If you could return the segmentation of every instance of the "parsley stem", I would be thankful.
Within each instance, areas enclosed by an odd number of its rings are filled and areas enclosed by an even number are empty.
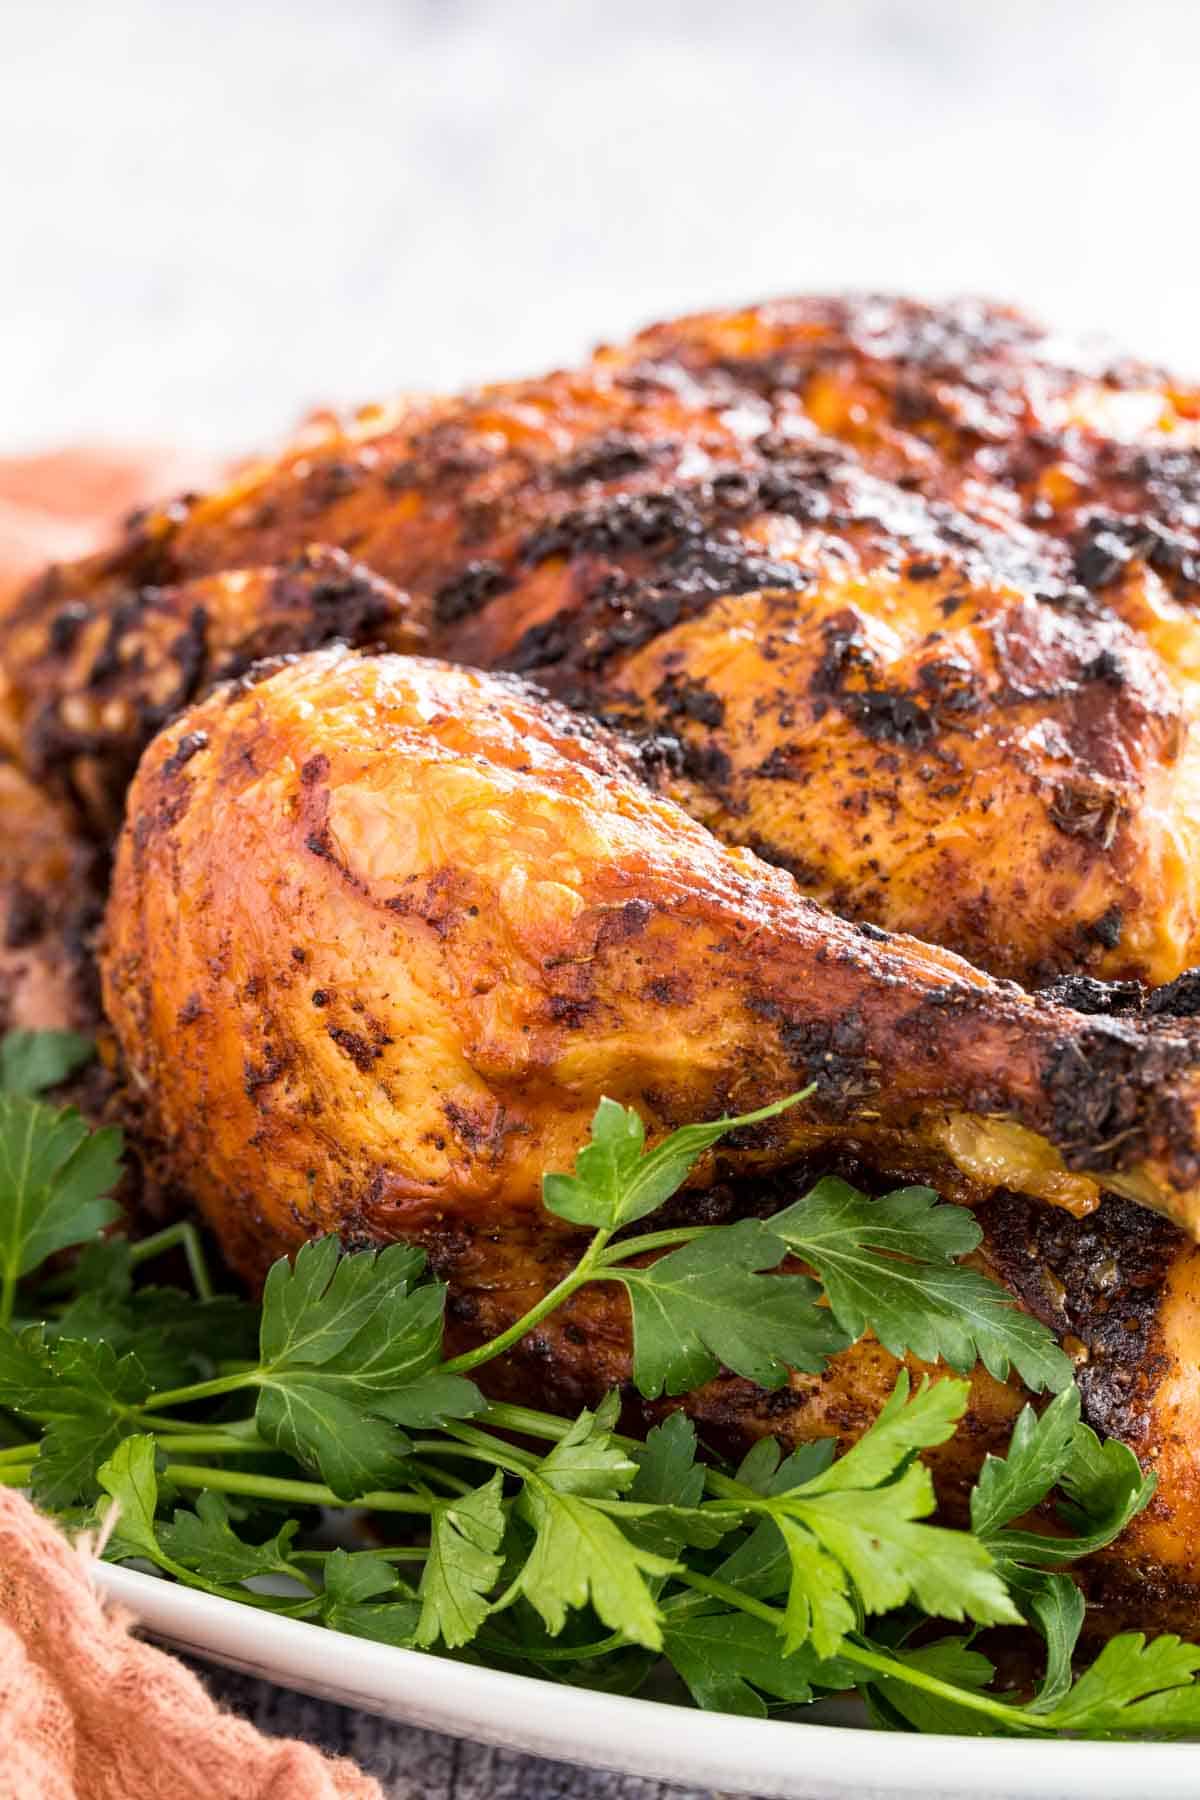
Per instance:
[[[480,1417],[485,1423],[520,1434],[558,1442],[571,1428],[571,1420],[513,1404],[498,1402],[489,1402]],[[718,1469],[704,1464],[705,1486],[716,1496],[737,1502],[744,1507],[753,1501],[760,1501],[763,1497]],[[617,1432],[608,1435],[616,1446],[636,1454],[646,1449],[643,1441]]]
[[[26,1486],[32,1474],[33,1462],[22,1465],[7,1465],[0,1468],[0,1486],[21,1488]]]
[[[620,1632],[614,1632],[606,1637],[589,1643],[564,1647],[554,1647],[513,1643],[495,1638],[490,1641],[500,1653],[539,1663],[582,1661],[630,1648],[630,1639]],[[488,1634],[482,1634],[486,1643]]]
[[[513,1346],[590,1279],[611,1234],[607,1229],[597,1231],[577,1265],[530,1309],[501,1334],[472,1350],[463,1353],[442,1365],[441,1372],[445,1374],[465,1373],[491,1360]]]
[[[431,1553],[430,1545],[390,1546],[380,1546],[371,1545],[366,1551],[350,1551],[351,1555],[368,1554],[386,1561],[398,1562],[426,1560]],[[332,1552],[328,1550],[296,1550],[289,1553],[289,1563],[324,1563]]]
[[[130,1245],[130,1262],[134,1266],[175,1248],[183,1249],[197,1297],[202,1301],[209,1301],[215,1296],[199,1233],[189,1221],[167,1227]]]
[[[219,1430],[209,1431],[198,1430],[178,1432],[173,1429],[163,1433],[156,1433],[156,1446],[165,1451],[184,1451],[190,1454],[278,1454],[274,1447],[258,1439],[241,1438]]]
[[[251,1370],[214,1378],[210,1380],[175,1389],[152,1393],[147,1401],[158,1409],[172,1408],[199,1400],[233,1392],[255,1384],[259,1366],[255,1364]]]
[[[781,1610],[743,1592],[727,1583],[701,1574],[685,1566],[679,1566],[671,1577],[711,1597],[723,1600],[726,1604],[767,1622],[783,1632],[785,1616]]]
[[[488,1423],[525,1435],[557,1441],[565,1435],[572,1425],[569,1419],[517,1405],[498,1402],[489,1402],[480,1416]],[[618,1443],[626,1441],[616,1437]]]
[[[162,1479],[186,1488],[206,1488],[217,1491],[325,1507],[429,1514],[436,1502],[416,1495],[382,1491],[367,1493],[348,1503],[323,1484],[258,1475],[254,1473],[186,1464],[171,1464],[162,1472]]]
[[[27,1442],[0,1449],[0,1466],[31,1461],[36,1457],[38,1450],[38,1444]]]
[[[837,1658],[855,1663],[883,1677],[918,1688],[952,1704],[1002,1721],[1010,1729],[1022,1729],[1038,1732],[1052,1732],[1057,1729],[1052,1713],[1038,1715],[974,1689],[957,1686],[903,1662],[870,1650],[849,1639],[838,1648]]]
[[[0,1282],[0,1327],[7,1327],[11,1320],[15,1306],[18,1276],[15,1263],[9,1261],[4,1268],[2,1282]]]
[[[606,1266],[652,1250],[680,1245],[694,1240],[722,1228],[718,1226],[695,1226],[663,1230],[627,1239],[623,1239],[606,1250],[600,1260]]]
[[[429,1485],[437,1485],[459,1495],[471,1492],[471,1484],[447,1470],[431,1466],[418,1456],[410,1459],[410,1468]],[[423,1447],[432,1452],[445,1453],[448,1447],[438,1441],[417,1440],[413,1447],[418,1450]]]
[[[1010,1728],[1044,1731],[1054,1729],[1052,1714],[1036,1716],[977,1690],[956,1686],[902,1661],[874,1652],[847,1638],[837,1649],[837,1657],[868,1669],[876,1676],[903,1682],[958,1706],[1004,1722]],[[784,1612],[726,1583],[681,1566],[675,1572],[673,1578],[698,1591],[771,1624],[782,1633],[785,1625]]]
[[[456,1441],[455,1452],[473,1460],[486,1460],[515,1474],[522,1475],[536,1467],[540,1459],[518,1446],[500,1443],[490,1434],[458,1421],[448,1420],[443,1421],[442,1430]]]
[[[136,1405],[122,1409],[124,1416],[135,1422],[138,1429],[154,1432],[164,1432],[181,1435],[208,1432],[214,1428],[212,1424],[196,1421],[179,1420],[173,1417],[142,1411]],[[226,1425],[221,1428],[227,1432],[230,1426]]]

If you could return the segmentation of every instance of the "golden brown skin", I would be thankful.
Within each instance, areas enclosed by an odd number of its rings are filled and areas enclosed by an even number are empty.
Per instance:
[[[601,1092],[636,1104],[652,1128],[758,1105],[816,1079],[812,1100],[710,1157],[677,1207],[690,1219],[775,1211],[832,1162],[857,1178],[894,1184],[920,1172],[981,1207],[985,1265],[1076,1350],[1091,1417],[1129,1439],[1159,1468],[1163,1495],[1112,1563],[1097,1565],[1110,1619],[1137,1618],[1137,1579],[1198,1581],[1191,1445],[1200,1426],[1190,1369],[1200,1252],[1142,1209],[1111,1198],[1086,1222],[1009,1193],[987,1202],[981,1169],[955,1169],[946,1113],[1005,1110],[1028,1132],[1055,1132],[1063,1066],[1076,1130],[1085,1130],[1088,1083],[1119,1046],[1123,1102],[1152,1069],[1131,1133],[1154,1134],[1157,1108],[1191,1093],[1196,1036],[1167,1018],[1092,1019],[986,978],[945,952],[841,923],[798,895],[787,877],[718,842],[644,785],[622,745],[512,682],[415,659],[320,652],[213,696],[154,741],[138,773],[117,861],[103,960],[106,1006],[172,1177],[198,1200],[237,1268],[257,1279],[274,1256],[329,1228],[351,1243],[417,1239],[451,1282],[451,1340],[466,1343],[504,1328],[561,1276],[579,1250],[574,1230],[538,1209],[539,1172],[569,1166]],[[896,1362],[870,1339],[776,1394],[724,1376],[684,1400],[712,1442],[743,1444],[757,1435],[854,1439],[895,1382]],[[571,1409],[629,1381],[629,1324],[623,1299],[589,1289],[490,1373],[493,1391]],[[1001,1449],[1024,1395],[977,1370],[965,1426],[934,1459],[944,1504],[953,1513],[985,1451]]]
[[[756,1107],[816,1081],[817,1093],[745,1154],[775,1164],[853,1131],[883,1145],[901,1136],[975,1177],[1086,1205],[1113,1181],[1193,1226],[1200,1224],[1200,1025],[1164,1017],[1090,1018],[985,976],[948,952],[832,917],[749,852],[724,846],[641,780],[621,744],[515,682],[418,659],[330,652],[305,656],[243,690],[216,694],[152,743],[133,786],[114,877],[104,962],[106,1008],[129,1064],[241,1267],[257,1269],[305,1230],[363,1219],[401,1234],[456,1214],[537,1207],[539,1171],[568,1165],[602,1093],[638,1103],[652,1129]],[[310,1140],[316,1118],[324,1169]]]
[[[659,784],[726,841],[749,845],[847,916],[914,932],[1028,984],[1058,978],[1058,999],[1101,1018],[1065,1033],[1056,1087],[1082,1114],[1048,1108],[1070,1163],[1131,1157],[1122,1058],[1144,1056],[1144,1089],[1198,997],[1188,979],[1152,995],[1079,977],[1168,981],[1197,960],[1195,687],[1200,546],[1200,404],[1155,369],[1080,355],[1003,308],[799,300],[659,326],[579,372],[315,426],[301,445],[213,496],[144,515],[115,553],[50,572],[0,635],[0,735],[27,769],[62,795],[91,833],[110,834],[137,753],[176,708],[257,657],[343,637],[528,672],[575,705],[625,726]],[[1070,1294],[1102,1280],[1113,1309],[1149,1292],[1154,1318],[1123,1364],[1110,1345],[1089,1406],[1166,1471],[1164,1543],[1137,1526],[1101,1596],[1119,1618],[1134,1569],[1162,1623],[1169,1604],[1154,1563],[1188,1571],[1193,1278],[1189,1251],[1145,1275],[1131,1224],[1103,1254],[1092,1232],[1120,1201],[1082,1222],[1032,1209],[1072,1242]],[[999,1099],[1033,1124],[1030,1138],[922,1114],[915,1134],[870,1119],[870,1093],[856,1096],[810,1153],[929,1180],[961,1199],[1003,1179],[1083,1208],[1095,1198],[1094,1173],[1044,1157],[1046,1103]],[[428,1231],[467,1331],[527,1296],[568,1248],[513,1206],[499,1231],[462,1206]],[[895,1369],[868,1341],[802,1394],[788,1433],[859,1430]],[[591,1380],[621,1378],[626,1322],[609,1310],[580,1346],[555,1335],[511,1380],[569,1403]],[[329,610],[308,596],[280,606],[278,582],[327,547],[348,553],[388,602]],[[1018,1396],[978,1375],[968,1427],[943,1454],[943,1493],[1004,1435]],[[744,1438],[782,1416],[780,1399],[724,1382],[690,1402],[713,1431]],[[1165,1083],[1154,1182],[1182,1194],[1192,1139],[1190,1103],[1173,1104]],[[852,1037],[820,1051],[829,1083],[855,1081],[872,1055]],[[1056,1266],[1049,1254],[1023,1275],[1011,1243],[1000,1274],[1035,1307]],[[1144,1427],[1111,1411],[1126,1376],[1148,1394]],[[265,1087],[268,1119],[287,1084],[266,1058],[242,1072]],[[345,1061],[322,1069],[314,1109],[348,1080]],[[361,1056],[374,1048],[358,1017],[332,1025]],[[823,964],[827,1025],[850,1001]],[[896,951],[853,946],[871,981]],[[264,1170],[272,1174],[270,1131],[252,1107]],[[941,1019],[929,1039],[940,1056],[960,1054]],[[784,1151],[779,1141],[742,1154],[758,1170]],[[542,986],[545,1003],[577,1007],[579,991]],[[368,1234],[389,1227],[352,1209],[340,1221]],[[667,1087],[662,1124],[683,1111]],[[1138,1212],[1139,1230],[1170,1230]]]
[[[449,400],[367,411],[343,430],[331,425],[212,497],[146,517],[113,555],[53,572],[27,601],[24,637],[0,642],[20,702],[23,755],[41,777],[64,767],[75,790],[114,796],[163,706],[114,745],[61,732],[65,694],[94,686],[93,637],[60,653],[53,636],[79,607],[106,621],[151,591],[282,564],[315,543],[336,544],[412,600],[402,631],[376,624],[373,635],[408,649],[419,626],[431,651],[467,664],[523,670],[571,702],[657,740],[675,796],[721,836],[753,847],[838,911],[955,948],[986,969],[1033,984],[1073,972],[1166,982],[1200,959],[1199,761],[1191,725],[1200,638],[1194,603],[1200,584],[1200,404],[1156,370],[1073,350],[1010,311],[973,304],[941,308],[873,298],[792,301],[660,326],[581,369]],[[245,615],[237,629],[244,664],[256,638]],[[115,703],[125,678],[106,666],[103,691]]]
[[[0,754],[0,814],[7,846],[0,858],[0,1035],[11,1029],[66,1029],[94,1032],[100,1017],[92,943],[104,901],[96,850],[78,837],[69,814],[34,786],[22,771]]]
[[[142,585],[105,611],[78,602],[47,606],[47,589],[58,581],[54,571],[26,591],[0,623],[8,667],[21,673],[10,685],[9,716],[15,719],[13,738],[34,777],[64,790],[95,832],[109,840],[121,820],[125,791],[143,747],[158,729],[217,681],[243,673],[255,660],[314,647],[331,640],[388,641],[416,649],[422,638],[409,623],[406,597],[338,551],[311,548],[280,567],[247,568],[166,586]]]

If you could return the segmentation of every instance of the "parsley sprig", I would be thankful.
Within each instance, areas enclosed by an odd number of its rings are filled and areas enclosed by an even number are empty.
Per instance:
[[[546,1208],[589,1234],[569,1275],[497,1338],[449,1360],[441,1348],[445,1291],[410,1245],[345,1254],[335,1239],[317,1240],[271,1270],[259,1308],[214,1292],[196,1232],[185,1224],[134,1243],[115,1233],[119,1143],[45,1097],[79,1065],[79,1043],[10,1035],[0,1052],[0,1483],[27,1487],[69,1526],[92,1523],[107,1536],[107,1556],[151,1565],[182,1584],[379,1641],[484,1658],[498,1666],[632,1692],[665,1656],[698,1705],[750,1714],[856,1688],[882,1726],[986,1734],[1177,1734],[1200,1729],[1200,1648],[1123,1633],[1077,1672],[1083,1601],[1069,1565],[1111,1542],[1150,1500],[1154,1483],[1123,1444],[1099,1441],[1082,1421],[1068,1362],[1048,1332],[963,1259],[980,1241],[972,1216],[917,1187],[874,1199],[829,1179],[766,1221],[646,1228],[727,1131],[754,1131],[803,1095],[751,1114],[678,1131],[648,1152],[637,1113],[604,1100],[572,1172],[544,1177]],[[969,1384],[949,1373],[913,1386],[904,1370],[874,1424],[840,1457],[829,1440],[784,1453],[767,1437],[735,1469],[700,1451],[692,1422],[674,1410],[642,1442],[620,1434],[617,1394],[571,1420],[486,1400],[470,1377],[593,1281],[619,1285],[631,1308],[633,1385],[648,1399],[682,1395],[724,1368],[770,1389],[871,1331],[888,1349],[965,1372],[977,1361],[1052,1398],[1021,1413],[1006,1456],[987,1458],[970,1498],[970,1528],[940,1525],[924,1453],[948,1441],[966,1410]],[[1024,1624],[1043,1641],[1041,1682],[1024,1700],[998,1692],[981,1629]],[[328,1549],[313,1531],[319,1508],[348,1505],[346,1542],[377,1514],[371,1547]],[[148,1284],[146,1272],[174,1255],[192,1290]]]

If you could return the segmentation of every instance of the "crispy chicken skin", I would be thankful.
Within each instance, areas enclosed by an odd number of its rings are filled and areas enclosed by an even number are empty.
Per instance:
[[[600,1091],[636,1102],[655,1130],[818,1082],[805,1109],[718,1152],[680,1203],[690,1218],[764,1212],[829,1166],[876,1186],[917,1179],[979,1209],[985,1264],[1077,1354],[1087,1416],[1131,1441],[1161,1479],[1154,1506],[1086,1576],[1107,1621],[1196,1631],[1196,1332],[1200,1255],[1150,1203],[1196,1231],[1200,980],[1200,811],[1194,719],[1200,662],[1200,398],[1156,369],[1050,338],[1010,309],[863,298],[794,300],[659,325],[573,372],[318,422],[284,454],[214,492],[140,514],[112,552],[49,570],[0,621],[0,797],[17,860],[0,875],[0,908],[27,930],[29,891],[42,897],[43,938],[0,963],[0,1021],[65,1023],[80,997],[96,871],[142,751],[109,917],[106,993],[166,1180],[196,1193],[236,1265],[255,1278],[274,1254],[331,1225],[353,1243],[417,1234],[451,1283],[451,1332],[464,1344],[512,1321],[572,1257],[571,1237],[536,1209],[536,1172],[568,1163]],[[713,1442],[860,1432],[892,1385],[896,1364],[870,1339],[776,1395],[724,1377],[686,1400]],[[628,1378],[628,1318],[618,1297],[591,1290],[490,1372],[509,1393],[569,1408]],[[965,1427],[932,1458],[949,1513],[985,1451],[1002,1446],[1024,1395],[977,1370]],[[320,655],[194,704],[259,659],[338,640],[441,658],[441,663]],[[514,683],[449,670],[447,662],[528,676],[575,711],[572,718]]]
[[[1200,959],[1200,756],[1190,726],[1200,654],[1200,402],[1156,370],[1050,340],[1015,312],[970,303],[942,308],[872,298],[792,301],[658,327],[581,369],[448,400],[368,410],[342,429],[332,425],[213,496],[145,516],[112,555],[50,572],[0,639],[22,758],[41,780],[57,778],[107,823],[134,756],[171,707],[261,651],[320,643],[313,619],[260,629],[270,589],[260,577],[321,545],[338,547],[406,599],[402,611],[330,622],[328,634],[528,673],[567,701],[660,744],[675,797],[726,840],[747,844],[837,911],[948,946],[986,969],[1033,985],[1070,972],[1165,983]],[[191,639],[145,640],[162,593],[187,621]],[[210,584],[232,578],[252,584],[232,613]]]
[[[983,976],[946,952],[835,920],[748,852],[724,847],[644,783],[626,746],[515,682],[409,658],[325,651],[219,692],[155,740],[134,783],[106,922],[103,966],[106,1006],[173,1178],[196,1197],[237,1268],[256,1280],[274,1256],[329,1228],[356,1244],[415,1238],[451,1283],[451,1341],[464,1345],[505,1327],[562,1274],[579,1250],[575,1230],[538,1209],[539,1171],[569,1165],[601,1092],[638,1104],[652,1129],[759,1104],[815,1079],[808,1104],[723,1146],[676,1205],[686,1219],[770,1212],[802,1192],[812,1172],[832,1166],[876,1185],[930,1174],[942,1191],[977,1203],[986,1234],[980,1260],[1076,1351],[1089,1416],[1131,1440],[1160,1473],[1161,1497],[1112,1558],[1090,1571],[1111,1619],[1140,1619],[1138,1584],[1200,1581],[1194,1520],[1197,1384],[1190,1372],[1200,1255],[1168,1222],[1112,1196],[1086,1220],[997,1188],[1005,1167],[958,1164],[947,1118],[985,1110],[1018,1122],[1008,1186],[1040,1174],[1032,1145],[1112,1157],[1113,1145],[1081,1143],[1100,1070],[1118,1068],[1114,1093],[1135,1108],[1115,1137],[1153,1143],[1158,1112],[1185,1104],[1200,1043],[1169,1017],[1096,1019]],[[896,1362],[868,1337],[818,1377],[797,1375],[777,1394],[725,1376],[685,1399],[710,1441],[736,1446],[764,1433],[851,1441],[875,1414],[895,1380]],[[493,1391],[571,1409],[629,1381],[627,1303],[605,1287],[586,1291],[489,1373]],[[977,1370],[965,1427],[932,1459],[951,1515],[985,1452],[1001,1448],[1025,1395]],[[1194,1602],[1179,1589],[1173,1618]]]
[[[775,1165],[851,1130],[884,1143],[901,1133],[972,1175],[1086,1207],[1114,1182],[1191,1225],[1200,1222],[1200,1026],[1192,1020],[1088,1017],[985,976],[948,952],[838,919],[799,893],[790,877],[719,841],[640,779],[619,742],[513,681],[419,659],[331,651],[303,657],[241,691],[218,693],[153,742],[135,780],[113,882],[104,964],[106,1008],[129,1064],[241,1266],[254,1269],[308,1230],[363,1217],[402,1235],[432,1220],[537,1207],[539,1171],[568,1165],[602,1093],[637,1103],[653,1128],[756,1107],[815,1081],[817,1093],[743,1154]]]
[[[0,717],[0,730],[7,712],[9,737],[34,778],[59,789],[100,839],[110,839],[122,815],[126,789],[146,742],[196,696],[271,654],[306,650],[333,640],[387,640],[406,648],[419,648],[421,633],[408,627],[406,597],[337,550],[311,549],[280,566],[246,568],[162,586],[142,585],[108,609],[94,609],[79,601],[48,608],[44,589],[60,579],[54,571],[26,591],[0,622],[6,667],[19,672]]]
[[[95,1030],[99,1019],[98,991],[91,945],[104,900],[97,852],[75,832],[71,816],[12,763],[0,756],[0,812],[6,843],[0,863],[0,1034],[10,1029],[54,1029]]]

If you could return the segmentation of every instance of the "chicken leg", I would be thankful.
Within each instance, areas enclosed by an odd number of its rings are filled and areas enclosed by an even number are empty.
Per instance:
[[[1010,1187],[1087,1211],[1103,1186],[1124,1191],[1194,1229],[1200,1221],[1200,1027],[1190,1019],[1090,1017],[983,975],[950,953],[835,918],[746,850],[727,848],[642,781],[629,748],[521,684],[424,660],[328,651],[300,658],[246,686],[218,692],[154,741],[137,774],[117,858],[102,959],[106,1010],[184,1186],[200,1200],[237,1266],[250,1275],[321,1229],[388,1237],[451,1230],[499,1231],[538,1212],[540,1171],[569,1166],[601,1093],[638,1105],[653,1133],[689,1120],[748,1110],[812,1084],[812,1097],[728,1154],[746,1169],[774,1167],[854,1135],[879,1155],[913,1153],[984,1188]]]

